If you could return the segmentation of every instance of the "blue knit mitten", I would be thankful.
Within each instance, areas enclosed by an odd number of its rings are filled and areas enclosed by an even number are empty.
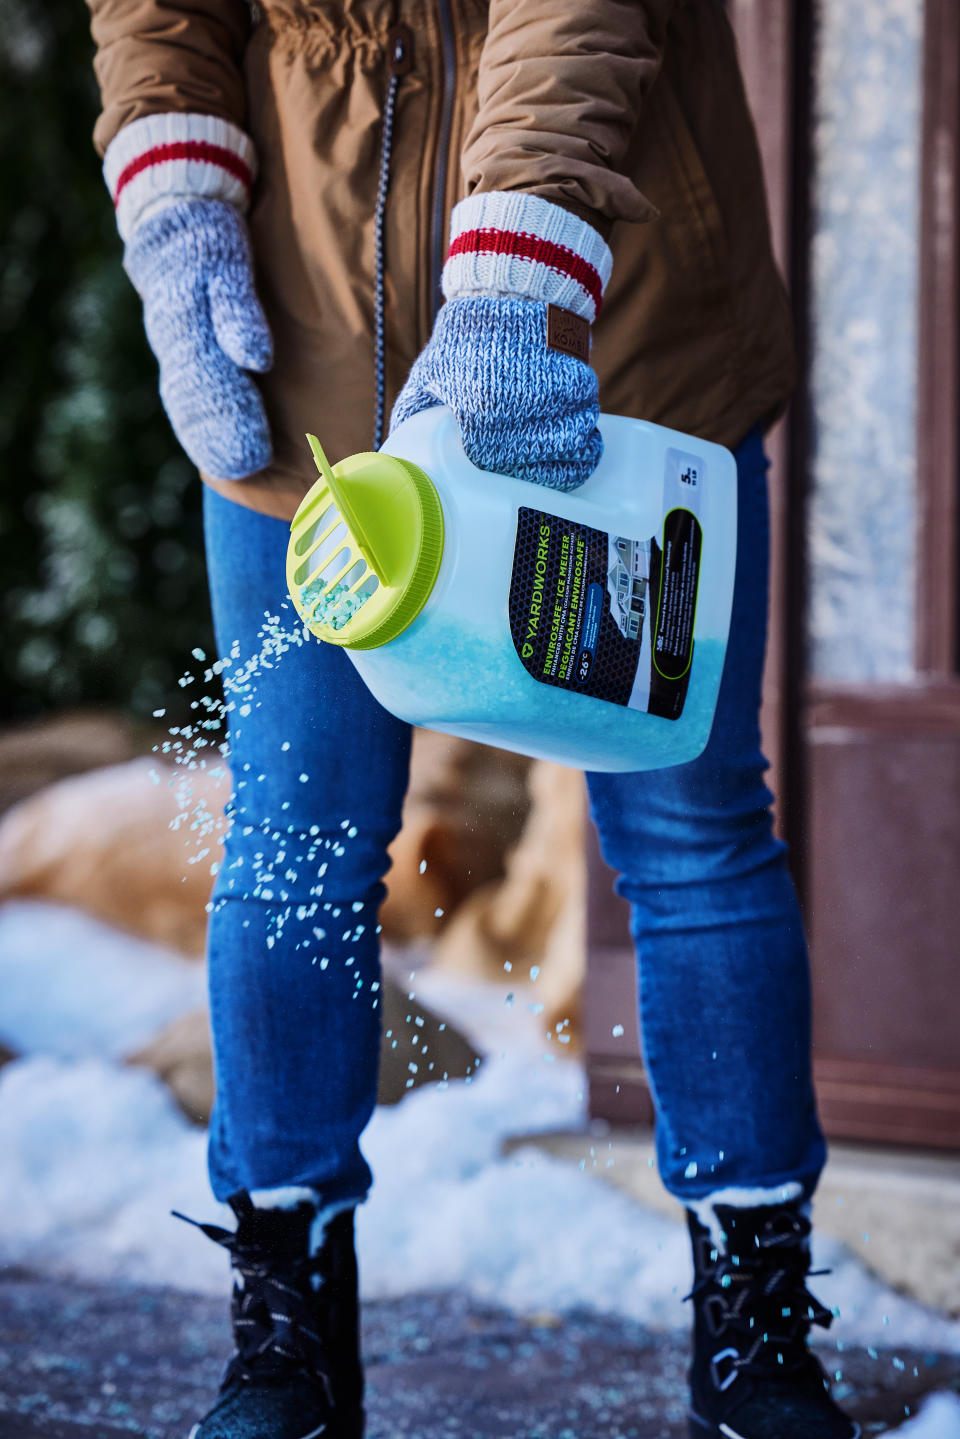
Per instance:
[[[215,199],[169,205],[139,225],[125,249],[124,267],[143,299],[146,334],[160,365],[160,395],[175,432],[185,451],[202,472],[219,479],[238,479],[263,468],[272,458],[269,428],[259,391],[244,371],[264,372],[272,362],[271,336],[253,287],[251,256],[243,220],[231,204]]]
[[[273,458],[269,429],[261,395],[246,371],[263,372],[272,364],[272,339],[254,288],[252,257],[242,210],[248,201],[253,175],[253,152],[249,138],[229,122],[210,116],[172,114],[145,117],[123,128],[108,148],[103,170],[114,199],[120,231],[125,240],[124,267],[143,301],[146,334],[160,365],[160,395],[178,439],[197,467],[213,479],[239,479],[262,469]]]
[[[511,475],[562,490],[575,489],[594,471],[603,451],[597,423],[599,412],[597,376],[588,363],[546,347],[546,304],[523,299],[466,296],[447,300],[438,313],[431,339],[415,363],[392,412],[391,428],[427,407],[444,404],[456,414],[466,455],[479,468]]]
[[[602,456],[597,377],[587,360],[589,323],[595,316],[610,269],[610,252],[594,228],[553,204],[528,194],[495,192],[471,196],[454,209],[453,237],[442,280],[446,301],[438,313],[430,341],[415,362],[392,411],[391,428],[431,405],[446,405],[456,415],[466,456],[479,468],[508,474],[562,490],[575,489],[589,477]],[[568,346],[557,348],[553,335],[572,331],[582,343],[580,359]],[[548,336],[548,306],[556,308],[564,322]]]

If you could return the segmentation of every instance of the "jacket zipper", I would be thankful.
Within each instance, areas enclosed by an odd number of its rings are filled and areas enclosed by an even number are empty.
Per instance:
[[[442,303],[441,279],[446,247],[445,201],[448,167],[448,156],[452,127],[456,60],[452,17],[449,0],[438,0],[438,10],[440,23],[443,76],[441,123],[434,192],[431,245],[431,309],[434,316]]]
[[[383,439],[385,400],[385,231],[386,206],[389,186],[393,130],[399,81],[413,68],[413,36],[408,27],[399,23],[390,30],[387,40],[387,63],[388,85],[384,108],[380,162],[374,222],[375,262],[374,293],[374,361],[375,379],[374,450],[378,450]]]

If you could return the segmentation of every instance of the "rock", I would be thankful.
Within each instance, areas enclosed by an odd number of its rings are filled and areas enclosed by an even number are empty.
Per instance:
[[[525,758],[436,732],[417,730],[414,735],[409,788],[405,800],[402,829],[390,849],[391,869],[387,877],[387,896],[380,915],[385,937],[398,943],[439,933],[468,895],[503,873],[504,855],[520,834],[529,804],[523,779],[529,763]]]
[[[548,1024],[576,1018],[584,962],[583,779],[577,771],[525,759],[444,735],[417,730],[402,829],[390,850],[392,863],[381,919],[385,939],[403,942],[441,932],[437,961],[455,969],[502,979],[504,962],[541,966],[540,988]],[[0,821],[0,897],[39,897],[74,906],[131,933],[197,958],[203,954],[212,868],[220,858],[230,780],[225,765],[192,771],[145,757],[63,778],[15,806]],[[200,1040],[189,1027],[181,1034],[168,1033],[150,1065],[167,1075],[187,1113],[205,1114],[210,1109],[209,1079],[190,1065]],[[442,1067],[452,1075],[466,1073],[472,1055],[451,1050]]]
[[[16,805],[0,821],[0,897],[38,897],[74,905],[123,929],[196,957],[203,954],[212,866],[220,857],[230,779],[223,763],[208,770],[188,770],[145,757],[61,779]],[[381,920],[386,938],[405,939],[435,933],[471,891],[502,872],[503,854],[519,833],[527,805],[523,776],[527,761],[467,742],[418,730],[402,829],[390,851],[392,863]]]
[[[14,807],[0,821],[0,897],[36,897],[73,905],[124,930],[192,956],[203,954],[212,863],[219,858],[224,806],[230,779],[224,766],[207,772],[173,769],[146,757],[62,779]]]
[[[503,980],[505,962],[512,964],[514,972],[537,964],[540,971],[537,981],[546,1021],[551,1029],[561,1019],[570,1019],[570,1034],[578,1033],[581,991],[585,969],[586,880],[583,837],[586,814],[584,781],[581,772],[540,760],[531,766],[528,776],[530,807],[525,825],[516,845],[506,856],[504,879],[485,885],[463,904],[434,947],[433,963],[463,974]]]
[[[382,981],[383,1018],[378,1103],[395,1104],[414,1088],[445,1078],[461,1078],[474,1071],[481,1056],[458,1030],[416,999],[410,1001],[405,990],[386,974]],[[205,1008],[181,1017],[149,1043],[128,1057],[128,1063],[149,1069],[167,1084],[184,1114],[195,1124],[208,1124],[214,1096],[214,1085],[208,1017]],[[411,1061],[419,1066],[414,1074],[409,1071]]]
[[[409,999],[407,991],[385,972],[382,981],[383,1015],[378,1104],[398,1103],[410,1090],[444,1078],[457,1079],[472,1073],[483,1057],[457,1028],[418,999]],[[408,1067],[411,1061],[419,1066],[412,1075]],[[419,1042],[413,1044],[415,1034]]]
[[[182,1111],[191,1122],[204,1127],[209,1121],[214,1097],[214,1084],[208,1011],[204,1008],[182,1015],[146,1045],[128,1056],[128,1064],[151,1070],[168,1086]]]

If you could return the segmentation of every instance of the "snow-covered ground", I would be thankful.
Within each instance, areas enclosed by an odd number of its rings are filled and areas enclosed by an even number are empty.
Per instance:
[[[898,1428],[896,1432],[904,1439],[960,1439],[960,1398],[950,1393],[938,1393],[929,1397],[922,1407],[919,1414]]]
[[[197,967],[56,906],[20,902],[0,907],[0,1039],[25,1055],[0,1072],[0,1260],[86,1278],[114,1276],[214,1293],[226,1290],[225,1257],[195,1230],[169,1217],[173,1207],[202,1219],[223,1218],[206,1189],[204,1135],[189,1125],[153,1075],[123,1065],[121,1058],[197,1000],[203,982]],[[377,1110],[364,1142],[378,1182],[358,1221],[364,1294],[369,1298],[454,1286],[523,1312],[590,1307],[623,1314],[659,1329],[686,1326],[689,1262],[684,1228],[640,1206],[595,1175],[526,1147],[504,1157],[501,1144],[507,1136],[578,1126],[583,1123],[583,1075],[580,1066],[543,1043],[521,994],[507,1007],[504,994],[420,971],[411,982],[419,996],[471,1031],[490,1056],[476,1079],[413,1091],[399,1106]],[[824,1344],[861,1344],[960,1353],[960,1325],[888,1290],[839,1244],[822,1240],[814,1259],[834,1272],[817,1280],[817,1291],[840,1315]],[[945,1397],[901,1431],[912,1439],[960,1439],[960,1403]]]
[[[40,1053],[70,1059],[94,1055],[116,1059],[139,1048],[180,1015],[204,1003],[205,980],[202,968],[163,948],[115,930],[74,909],[37,901],[16,901],[0,905],[0,1039],[18,1053]]]

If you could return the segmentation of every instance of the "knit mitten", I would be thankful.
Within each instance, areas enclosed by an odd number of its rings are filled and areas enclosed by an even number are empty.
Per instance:
[[[272,337],[254,289],[252,257],[243,213],[252,180],[252,146],[245,135],[227,122],[204,116],[164,115],[137,120],[120,132],[108,150],[104,169],[117,209],[119,227],[126,243],[123,265],[143,301],[146,335],[160,365],[160,396],[179,442],[199,469],[212,478],[239,479],[262,469],[272,458],[269,428],[260,393],[246,371],[265,372],[272,362]]]
[[[438,313],[430,341],[415,362],[393,409],[390,428],[431,405],[445,405],[456,414],[466,455],[477,466],[567,491],[578,487],[594,470],[602,455],[597,378],[588,361],[589,325],[597,313],[612,264],[609,249],[594,228],[550,202],[522,193],[493,192],[471,197],[454,208],[451,243],[442,278],[446,301]]]

